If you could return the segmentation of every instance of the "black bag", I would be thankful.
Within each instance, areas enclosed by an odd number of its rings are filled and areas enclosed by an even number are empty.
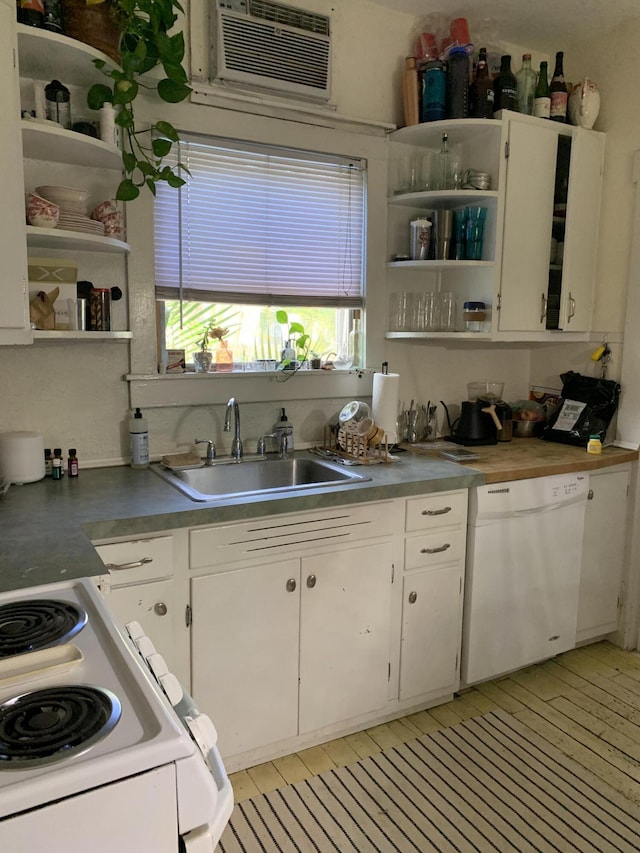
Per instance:
[[[562,394],[560,403],[551,416],[542,434],[544,440],[586,447],[590,436],[598,436],[604,444],[606,431],[618,406],[621,387],[615,381],[584,376],[571,370],[560,376],[563,382]]]

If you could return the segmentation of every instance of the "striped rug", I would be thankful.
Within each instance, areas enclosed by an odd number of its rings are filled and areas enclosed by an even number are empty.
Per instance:
[[[640,850],[640,809],[507,713],[497,711],[417,739],[353,764],[242,802],[237,806],[219,845],[219,853],[274,853],[278,851],[314,851],[318,853],[375,853],[449,851],[482,853],[524,851],[603,853]]]

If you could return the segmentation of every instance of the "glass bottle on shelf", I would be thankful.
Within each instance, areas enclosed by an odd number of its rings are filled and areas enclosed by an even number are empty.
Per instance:
[[[442,145],[438,153],[433,156],[431,162],[431,190],[439,190],[456,189],[460,187],[461,183],[461,165],[460,158],[457,152],[450,150],[449,146],[448,133],[444,132],[442,135]]]
[[[550,118],[555,121],[566,122],[568,96],[567,87],[564,79],[563,64],[563,52],[561,51],[556,53],[556,60],[554,72],[550,84]]]
[[[501,67],[498,75],[493,82],[494,98],[493,112],[506,109],[518,112],[517,82],[516,78],[511,69],[511,55],[503,55],[501,58]]]
[[[540,69],[534,97],[534,116],[548,119],[550,116],[550,91],[548,82],[547,65],[546,61],[540,62]]]
[[[474,78],[469,90],[469,116],[475,118],[492,118],[493,112],[494,95],[493,90],[493,81],[490,76],[487,60],[487,53],[486,48],[480,48],[478,61]]]
[[[516,74],[518,103],[519,111],[524,114],[533,115],[533,109],[536,86],[536,75],[531,66],[531,54],[527,53],[522,55],[522,65],[520,69]]]
[[[351,331],[349,332],[348,345],[348,358],[352,366],[357,367],[362,367],[362,338],[360,310],[355,309],[353,313],[353,319]]]

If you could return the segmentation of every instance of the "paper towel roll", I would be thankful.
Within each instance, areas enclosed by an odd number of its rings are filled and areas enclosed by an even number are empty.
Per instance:
[[[389,444],[394,444],[398,442],[397,426],[400,374],[388,373],[375,373],[373,377],[372,414],[374,421],[385,431]]]

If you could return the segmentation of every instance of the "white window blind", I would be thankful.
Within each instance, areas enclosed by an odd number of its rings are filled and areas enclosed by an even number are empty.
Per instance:
[[[159,186],[155,207],[156,290],[161,298],[182,298],[215,301],[281,305],[323,305],[354,308],[363,304],[365,224],[365,164],[359,160],[201,137],[184,137],[179,146],[179,158],[192,175],[180,190]]]

